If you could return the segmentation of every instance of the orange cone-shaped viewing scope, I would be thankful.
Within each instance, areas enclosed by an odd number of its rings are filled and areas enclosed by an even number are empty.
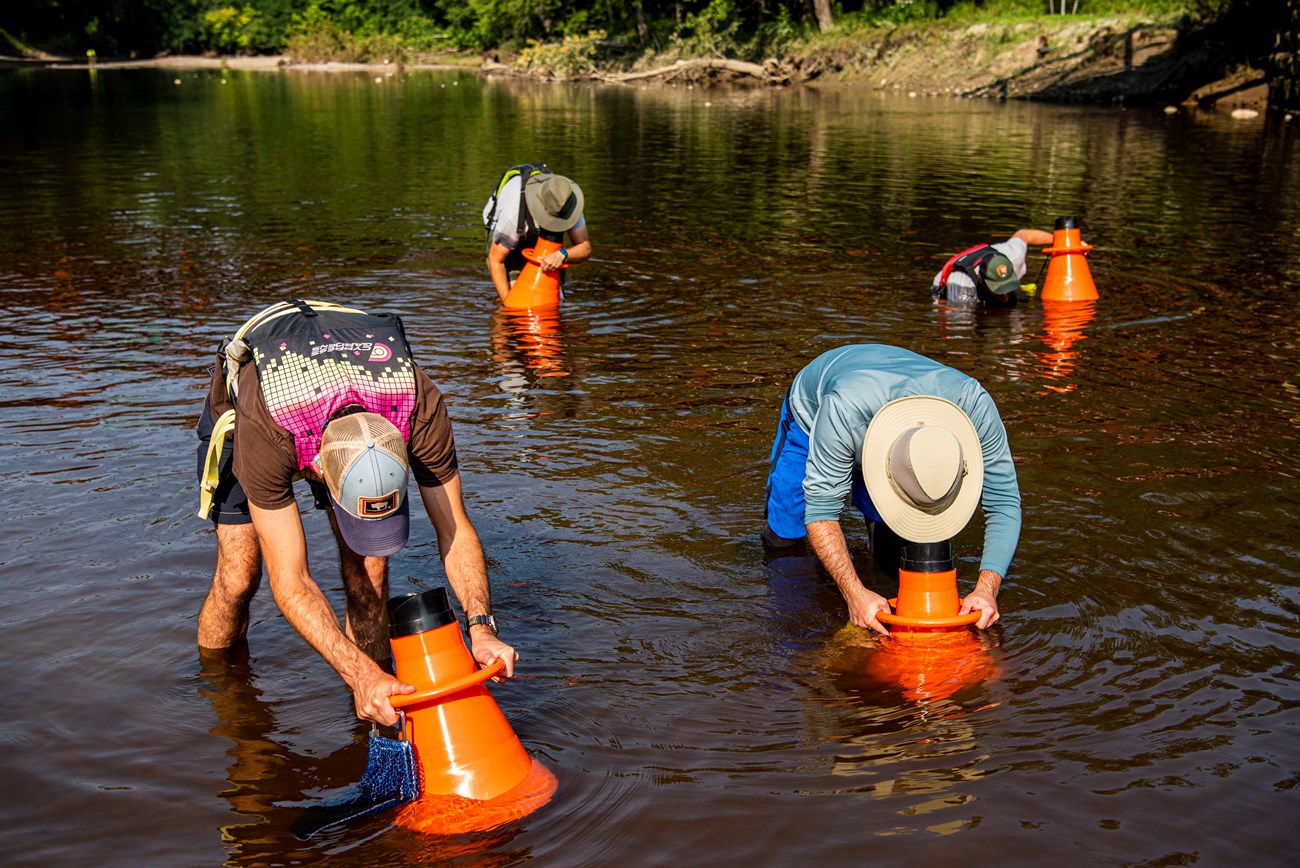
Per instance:
[[[533,762],[482,682],[501,671],[503,660],[479,670],[465,644],[444,588],[435,588],[421,594],[411,593],[388,600],[391,642],[397,679],[416,687],[416,694],[391,696],[393,706],[406,708],[406,735],[412,742],[422,781],[422,802],[426,797],[453,794],[477,800],[489,800],[518,786],[531,771]]]
[[[929,631],[958,629],[977,622],[980,616],[978,611],[959,616],[960,600],[957,589],[955,564],[950,540],[936,543],[907,543],[902,548],[900,564],[898,597],[889,601],[894,608],[894,613],[881,612],[876,614],[881,623],[913,631]]]
[[[1086,255],[1093,247],[1082,242],[1076,217],[1062,217],[1056,219],[1053,246],[1043,251],[1051,255],[1044,282],[1041,297],[1043,301],[1083,301],[1094,300],[1099,297],[1086,260]]]
[[[527,261],[504,300],[504,305],[509,308],[535,309],[559,306],[561,298],[560,271],[546,271],[541,268],[539,262],[541,258],[562,248],[561,243],[539,238],[534,247],[523,250],[522,254]]]

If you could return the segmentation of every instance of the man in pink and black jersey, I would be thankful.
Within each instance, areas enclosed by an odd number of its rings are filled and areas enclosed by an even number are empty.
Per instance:
[[[358,717],[392,725],[397,719],[389,697],[415,691],[383,668],[390,655],[387,626],[387,557],[405,546],[409,533],[408,476],[414,476],[422,504],[434,528],[448,580],[467,617],[472,654],[481,666],[505,660],[502,678],[512,677],[518,653],[497,637],[484,553],[464,506],[455,445],[443,395],[412,359],[399,318],[321,303],[293,300],[263,310],[222,347],[199,425],[199,473],[206,493],[200,513],[215,522],[218,552],[212,584],[198,616],[198,645],[206,649],[228,649],[246,639],[251,601],[260,584],[263,562],[277,605],[294,628],[328,661],[353,691]],[[348,609],[343,626],[309,570],[306,538],[292,486],[297,478],[309,482],[319,508],[326,508],[338,547]]]

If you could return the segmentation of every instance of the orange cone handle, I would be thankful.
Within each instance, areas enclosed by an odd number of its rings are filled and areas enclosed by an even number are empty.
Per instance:
[[[520,309],[535,309],[557,307],[560,303],[561,295],[559,271],[544,271],[538,263],[541,258],[562,248],[563,244],[539,238],[534,247],[521,251],[527,261],[503,302],[506,307]]]
[[[1041,297],[1044,301],[1089,301],[1099,298],[1085,255],[1093,248],[1081,240],[1077,219],[1073,217],[1063,217],[1056,220],[1052,246],[1043,251],[1051,255],[1043,286]]]
[[[406,708],[406,732],[414,747],[423,785],[421,798],[453,794],[477,800],[489,800],[514,788],[527,777],[534,764],[482,682],[493,672],[481,673],[464,642],[459,625],[450,610],[445,589],[439,588],[423,593],[396,597],[389,601],[391,643],[397,679],[417,687],[416,695],[392,699]]]

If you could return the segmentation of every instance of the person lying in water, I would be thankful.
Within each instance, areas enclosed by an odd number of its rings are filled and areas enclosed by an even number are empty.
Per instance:
[[[1017,303],[1020,284],[1027,271],[1026,261],[1029,246],[1047,246],[1053,243],[1053,233],[1040,230],[1024,228],[1019,230],[1004,242],[978,245],[953,256],[934,277],[931,284],[931,291],[935,300],[957,305],[1011,306]]]

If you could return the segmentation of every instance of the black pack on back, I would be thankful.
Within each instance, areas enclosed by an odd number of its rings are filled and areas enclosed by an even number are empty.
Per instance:
[[[517,176],[521,178],[519,203],[516,233],[520,236],[536,232],[537,228],[529,214],[523,194],[524,188],[533,176],[554,174],[544,163],[539,162],[513,166],[504,172],[491,194],[483,216],[485,229],[490,230],[495,218],[502,189],[508,181]]]

